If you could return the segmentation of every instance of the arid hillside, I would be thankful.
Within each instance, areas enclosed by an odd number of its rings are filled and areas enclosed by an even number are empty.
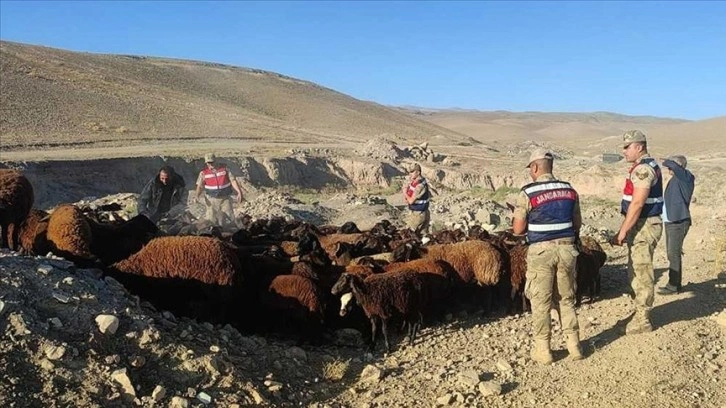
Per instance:
[[[70,145],[78,146],[102,143],[113,146],[168,139],[198,140],[225,139],[272,142],[321,144],[363,140],[384,134],[400,140],[424,137],[450,142],[463,142],[467,137],[412,116],[374,103],[361,101],[315,84],[270,72],[211,63],[135,56],[90,54],[8,42],[0,42],[0,86],[2,118],[0,124],[3,150]]]
[[[649,137],[651,148],[667,151],[680,151],[685,154],[699,154],[713,152],[715,147],[720,152],[726,145],[726,115],[705,120],[695,121],[647,116],[631,116],[605,112],[581,113],[533,112],[514,112],[500,111],[488,112],[465,110],[440,110],[416,108],[399,108],[404,111],[435,124],[469,136],[480,142],[498,146],[530,140],[557,144],[571,149],[580,154],[594,155],[606,151],[617,151],[619,138],[626,129],[643,129]]]

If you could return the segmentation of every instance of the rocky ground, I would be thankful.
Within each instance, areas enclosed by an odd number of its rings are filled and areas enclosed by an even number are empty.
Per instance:
[[[388,356],[379,350],[371,354],[362,346],[359,332],[347,330],[330,333],[323,347],[298,346],[294,340],[242,334],[230,326],[221,327],[170,315],[136,298],[111,279],[98,280],[99,270],[80,270],[62,259],[22,257],[5,251],[0,258],[0,363],[5,368],[0,376],[0,406],[19,407],[84,406],[246,406],[251,405],[328,407],[459,406],[614,406],[723,407],[726,401],[722,392],[725,377],[726,281],[717,278],[716,251],[724,220],[714,219],[707,225],[697,224],[686,242],[686,285],[684,293],[669,297],[657,296],[653,316],[656,332],[624,337],[623,326],[630,311],[624,249],[605,246],[610,258],[603,272],[602,298],[578,309],[586,360],[569,362],[556,321],[554,341],[556,364],[547,368],[530,361],[529,315],[506,316],[501,312],[485,314],[480,309],[457,313],[424,329],[413,347],[401,343]],[[275,214],[298,217],[309,212],[321,223],[348,218],[363,224],[378,216],[395,219],[398,207],[388,204],[385,197],[336,194],[306,204],[292,195],[263,192],[237,209],[254,215]],[[508,223],[505,212],[497,202],[463,194],[443,197],[436,203],[441,224],[475,223]],[[597,236],[610,234],[620,221],[610,208],[592,205],[585,214],[586,231]],[[656,253],[656,267],[660,285],[668,276],[662,241]],[[131,204],[128,194],[79,203],[93,207],[109,201]]]
[[[555,321],[555,365],[540,367],[529,359],[530,341],[529,315],[507,316],[500,310],[486,314],[478,308],[450,315],[425,327],[412,347],[397,336],[392,353],[368,353],[358,332],[346,330],[328,333],[323,346],[298,345],[296,340],[256,335],[171,315],[131,295],[112,279],[99,279],[99,270],[81,270],[61,259],[24,257],[5,251],[0,256],[0,407],[242,406],[375,407],[501,407],[585,406],[600,407],[725,407],[726,327],[726,253],[724,192],[700,182],[692,208],[694,223],[684,246],[685,292],[670,297],[656,296],[653,321],[657,329],[651,333],[625,337],[623,328],[631,311],[624,249],[603,245],[608,254],[601,298],[578,309],[586,360],[569,362]],[[457,169],[462,158],[434,152],[426,146],[397,147],[383,139],[363,145],[357,154],[373,161],[382,160],[401,167],[414,160],[424,163],[424,172],[439,190],[432,199],[433,229],[466,227],[475,224],[497,231],[511,226],[511,214],[505,204],[513,201],[526,175],[516,158],[504,162],[484,161],[486,172],[472,187],[457,190],[446,185],[467,186],[469,173],[451,173],[437,179],[440,169]],[[234,212],[259,217],[281,216],[336,226],[351,220],[364,229],[385,218],[402,227],[405,218],[398,177],[381,186],[371,183],[340,191],[291,190],[244,183],[245,200]],[[585,232],[604,243],[622,221],[616,206],[622,166],[567,159],[570,151],[554,149],[564,158],[556,172],[573,181],[581,195]],[[93,209],[108,203],[120,204],[119,216],[135,214],[135,192],[120,187],[126,179],[105,178],[105,189],[76,203]],[[37,189],[44,202],[52,202],[54,194],[75,188],[70,179]],[[656,270],[659,286],[668,278],[663,238],[656,251]],[[129,169],[135,180],[145,180],[158,164],[150,162],[147,169]],[[704,180],[717,176],[722,169],[714,166],[694,170]],[[48,166],[37,170],[36,178],[60,177]],[[188,213],[200,217],[203,207],[190,203]],[[510,154],[521,153],[517,144]],[[105,195],[115,189],[124,193]],[[72,173],[62,167],[57,172]]]

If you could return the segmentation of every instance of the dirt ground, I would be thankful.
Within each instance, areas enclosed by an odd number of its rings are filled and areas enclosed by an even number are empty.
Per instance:
[[[631,310],[624,249],[604,245],[608,255],[601,298],[578,309],[585,359],[575,362],[567,360],[562,337],[557,326],[554,341],[556,364],[544,368],[530,361],[530,315],[506,316],[501,310],[487,314],[479,310],[459,313],[425,327],[413,347],[400,343],[391,354],[368,353],[355,333],[333,332],[323,347],[297,346],[293,340],[242,334],[230,327],[218,327],[163,313],[128,294],[112,281],[97,280],[97,270],[79,270],[60,259],[20,257],[6,251],[0,258],[0,376],[0,406],[16,407],[113,406],[211,406],[408,407],[412,406],[499,407],[665,407],[725,407],[726,361],[726,282],[722,263],[726,221],[723,193],[705,181],[722,170],[720,161],[688,159],[699,182],[692,208],[694,223],[684,245],[684,293],[671,296],[656,296],[653,318],[655,332],[625,337],[623,328]],[[402,201],[396,188],[380,188],[374,191],[369,187],[324,193],[294,192],[286,196],[273,188],[254,188],[238,211],[259,217],[272,215],[307,216],[319,223],[357,222],[363,229],[386,217],[400,224],[406,213],[399,210]],[[527,179],[520,155],[437,147],[461,167],[485,171],[493,179],[509,178],[512,187],[491,190],[442,188],[433,203],[434,223],[439,229],[463,222],[494,222],[496,228],[506,228],[509,222],[505,205]],[[573,181],[582,195],[585,231],[602,238],[615,231],[621,219],[617,209],[618,190],[626,163],[604,164],[574,156],[556,163],[556,174]],[[42,151],[24,160],[44,158],[48,154],[69,158],[125,157],[124,148],[101,148],[95,151]],[[663,238],[656,249],[655,264],[659,287],[668,280]],[[120,323],[115,333],[101,334],[96,319],[99,315],[115,315]],[[446,164],[427,163],[423,173],[433,175]]]

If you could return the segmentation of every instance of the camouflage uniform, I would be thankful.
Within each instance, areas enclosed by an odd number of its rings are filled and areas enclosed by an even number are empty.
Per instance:
[[[564,334],[578,334],[579,326],[574,306],[575,302],[575,263],[578,252],[574,243],[574,238],[568,237],[530,244],[528,249],[525,294],[531,301],[534,339],[549,342],[551,334],[551,324],[550,311],[554,302],[559,305]],[[514,218],[529,220],[528,216],[532,208],[529,197],[522,191],[517,199],[516,206],[513,214]],[[537,178],[536,182],[551,181],[556,181],[555,177],[548,173]],[[573,210],[573,218],[580,219],[580,208],[578,199]]]
[[[205,213],[205,219],[221,227],[226,227],[230,225],[236,225],[231,196],[223,197],[212,197],[203,192],[204,203],[206,208]],[[204,185],[204,174],[200,172],[197,179],[196,184],[199,185]],[[230,180],[234,177],[231,172],[227,170]]]
[[[636,313],[634,319],[640,323],[649,323],[649,316],[654,300],[654,289],[655,281],[653,263],[654,250],[662,234],[662,217],[658,216],[639,218],[634,226],[627,234],[626,241],[628,252],[628,276],[634,296]],[[658,176],[653,168],[641,162],[650,156],[644,155],[636,162],[637,164],[629,175],[630,180],[635,188],[652,188],[658,181]]]

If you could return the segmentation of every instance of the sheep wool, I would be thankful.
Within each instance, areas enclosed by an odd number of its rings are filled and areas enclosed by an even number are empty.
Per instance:
[[[90,226],[87,219],[80,209],[70,204],[65,204],[56,208],[51,214],[46,235],[52,252],[59,256],[65,257],[70,260],[75,262],[91,260],[93,257],[90,250],[92,236]]]
[[[48,213],[42,210],[32,209],[25,220],[21,225],[19,239],[23,254],[30,255],[44,255],[50,251],[47,241],[46,234],[49,220]]]
[[[32,186],[26,177],[19,171],[8,169],[0,169],[0,233],[1,231],[0,247],[7,247],[14,250],[19,246],[19,233],[21,225],[28,215],[34,203],[34,194]]]
[[[498,283],[502,272],[502,255],[491,243],[484,241],[472,240],[453,244],[445,244],[433,245],[422,248],[422,253],[425,258],[429,258],[437,260],[442,260],[450,264],[458,274],[461,281],[465,283],[475,282],[483,286],[492,286]]]
[[[157,278],[178,278],[195,280],[204,283],[224,286],[233,284],[241,275],[237,272],[241,270],[240,262],[233,248],[216,238],[199,236],[172,236],[156,238],[150,241],[142,250],[122,261],[113,264],[112,268],[120,272]]]

